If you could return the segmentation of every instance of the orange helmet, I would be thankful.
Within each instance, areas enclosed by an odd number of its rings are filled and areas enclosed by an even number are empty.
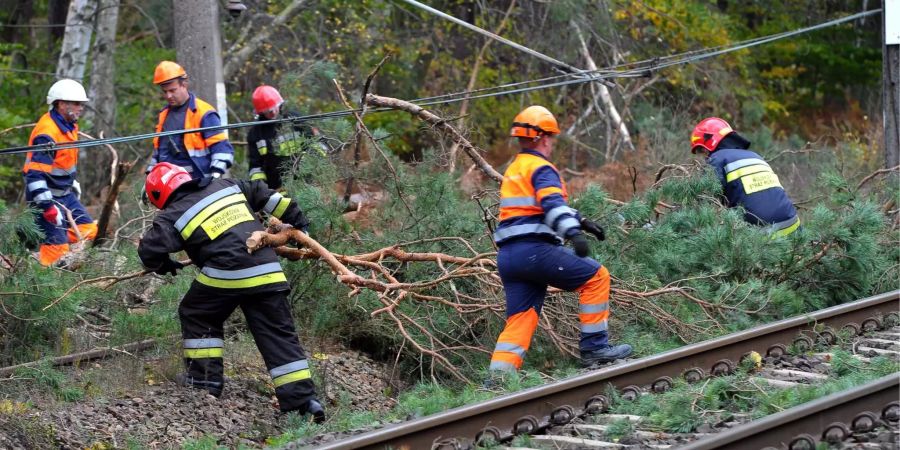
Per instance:
[[[724,120],[716,117],[710,117],[703,120],[696,125],[691,135],[691,152],[696,153],[696,148],[701,147],[711,152],[715,151],[720,142],[728,135],[734,132],[730,125]]]
[[[179,187],[192,180],[191,175],[182,167],[166,162],[162,162],[155,165],[146,177],[145,188],[149,201],[159,209],[163,209],[169,198]]]
[[[541,106],[533,105],[520,112],[515,118],[511,129],[510,136],[528,138],[537,138],[544,135],[555,135],[560,132],[556,118],[553,115],[549,110]]]
[[[252,101],[254,108],[254,113],[259,114],[271,110],[280,106],[284,101],[277,89],[271,86],[265,85],[261,85],[255,89],[252,95]]]
[[[183,67],[176,63],[171,61],[161,61],[154,70],[153,84],[159,85],[171,80],[178,78],[186,77],[187,75]]]

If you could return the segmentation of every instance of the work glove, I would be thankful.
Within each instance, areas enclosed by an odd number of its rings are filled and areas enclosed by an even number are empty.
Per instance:
[[[176,275],[177,270],[181,269],[185,266],[179,262],[172,259],[168,257],[158,269],[154,270],[154,273],[161,275],[171,274],[172,275]]]
[[[212,178],[216,179],[221,177],[223,173],[213,170],[211,173]]]
[[[148,206],[150,204],[149,202],[149,198],[147,193],[146,190],[142,190],[141,193],[141,202],[144,206]]]
[[[571,243],[575,253],[579,257],[584,257],[588,256],[590,249],[587,239],[583,233],[578,233],[569,238],[570,243]]]
[[[603,228],[598,224],[588,219],[581,219],[581,227],[583,231],[593,234],[599,241],[605,241],[605,232]]]
[[[42,215],[45,220],[50,223],[58,227],[63,225],[63,215],[59,208],[55,204],[51,204],[50,206],[45,209]]]
[[[81,198],[82,191],[80,185],[80,184],[77,180],[73,180],[72,189],[72,190],[75,194],[76,197],[79,201]]]

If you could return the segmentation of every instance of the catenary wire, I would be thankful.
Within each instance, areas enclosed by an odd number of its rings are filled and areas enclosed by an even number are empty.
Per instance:
[[[416,99],[408,102],[421,106],[429,106],[454,103],[469,99],[477,99],[516,94],[613,78],[626,78],[643,77],[649,72],[683,64],[687,64],[704,59],[824,28],[879,13],[882,9],[875,9],[808,27],[747,40],[739,43],[686,52],[681,55],[691,55],[679,58],[667,57],[656,58],[634,63],[621,64],[613,67],[637,66],[630,69],[617,71],[606,68],[578,73],[525,81],[468,91]],[[65,148],[85,148],[103,145],[111,145],[154,138],[217,130],[227,130],[247,127],[255,125],[291,122],[299,122],[346,117],[361,109],[348,109],[296,117],[239,123],[182,130],[176,130],[118,137],[80,141],[65,144]],[[56,148],[54,143],[26,146],[12,147],[0,150],[0,155],[19,154],[31,151],[50,151]],[[573,79],[497,91],[497,89],[533,84],[542,81],[549,81],[574,77]],[[394,110],[389,108],[372,108],[368,112],[383,112]]]

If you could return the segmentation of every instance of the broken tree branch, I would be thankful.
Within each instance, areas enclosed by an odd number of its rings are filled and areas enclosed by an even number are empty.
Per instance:
[[[498,183],[502,181],[503,176],[492,167],[480,154],[479,150],[458,131],[445,120],[433,113],[419,106],[406,101],[393,98],[367,94],[365,98],[368,106],[391,108],[405,111],[413,115],[437,128],[441,129],[448,134],[454,142],[458,143],[482,171]]]

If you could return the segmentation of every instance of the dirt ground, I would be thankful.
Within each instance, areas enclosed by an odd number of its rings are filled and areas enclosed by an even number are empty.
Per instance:
[[[193,439],[213,437],[218,445],[234,448],[240,445],[249,448],[264,447],[266,438],[281,434],[287,420],[278,411],[271,383],[252,342],[240,341],[226,344],[226,385],[224,394],[218,399],[202,391],[180,387],[171,380],[179,365],[178,354],[118,356],[79,368],[60,368],[67,378],[64,386],[76,386],[83,393],[82,398],[66,402],[65,389],[55,388],[39,381],[40,377],[0,380],[0,449],[64,448],[69,449],[146,448],[153,449],[181,448],[182,444]],[[355,351],[330,346],[330,352],[316,352],[311,360],[320,398],[330,414],[339,410],[385,412],[396,403],[387,393],[394,392],[387,380],[388,368]]]

